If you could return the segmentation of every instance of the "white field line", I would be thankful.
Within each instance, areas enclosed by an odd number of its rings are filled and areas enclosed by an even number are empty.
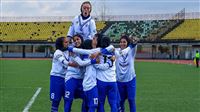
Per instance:
[[[28,112],[28,111],[34,102],[36,98],[40,92],[42,88],[41,87],[37,89],[37,90],[33,96],[25,107],[23,111],[24,112]]]

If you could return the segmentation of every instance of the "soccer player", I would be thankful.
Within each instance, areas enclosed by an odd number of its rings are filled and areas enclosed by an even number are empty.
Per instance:
[[[99,101],[98,112],[105,112],[104,107],[106,95],[108,97],[108,101],[111,109],[111,112],[117,112],[117,98],[118,100],[117,92],[118,92],[116,80],[115,66],[115,62],[116,61],[112,60],[113,54],[102,54],[104,55],[100,55],[100,64],[104,63],[108,63],[107,62],[109,59],[111,62],[108,69],[105,70],[99,69],[98,64],[95,64],[95,66],[97,73],[97,85],[98,89]],[[108,47],[110,45],[110,41],[109,37],[103,37],[101,40],[101,47],[104,48]]]
[[[104,62],[100,64],[96,65],[95,64],[96,69],[92,66],[87,66],[86,69],[85,75],[83,83],[83,87],[85,87],[85,91],[87,102],[88,100],[88,105],[91,111],[92,112],[94,111],[94,106],[95,108],[98,100],[97,98],[93,97],[97,95],[95,91],[97,91],[96,88],[96,82],[97,84],[95,71],[97,68],[100,71],[104,71],[110,69],[110,68],[113,64],[113,60],[112,62],[109,58],[107,61],[106,59],[104,64]],[[90,43],[92,43],[92,48],[94,49],[89,50],[73,48],[71,51],[82,54],[87,54],[89,55],[96,52],[100,53],[101,50],[101,54],[104,54],[104,51],[107,51],[105,48],[109,50],[110,48],[111,50],[113,46],[110,46],[110,41],[108,41],[106,45],[104,43],[104,50],[96,47],[102,47],[99,44],[101,40],[101,36],[100,35],[96,35],[93,39],[92,41],[88,40],[87,40],[86,41],[85,45],[89,46]],[[104,107],[103,109],[104,103],[101,107],[104,111]],[[116,110],[113,109],[113,112],[116,111]],[[115,97],[115,94],[116,92],[113,93]],[[91,48],[91,46],[87,48]],[[115,72],[115,70],[112,71]],[[110,73],[108,70],[107,73],[109,72]],[[114,87],[117,88],[117,86]],[[98,94],[100,92],[99,90]],[[116,79],[115,82],[116,84]],[[98,39],[98,43],[97,41]],[[103,41],[105,41],[104,39]],[[88,41],[88,43],[86,42]],[[114,102],[113,104],[115,104]],[[92,84],[89,84],[90,83]],[[116,105],[115,107],[116,108]]]
[[[137,42],[139,40],[137,39],[132,39],[132,40],[127,36],[122,36],[120,39],[120,48],[115,50],[117,53],[115,54],[119,54],[121,55],[116,55],[116,66],[117,82],[118,88],[120,95],[120,112],[125,112],[124,104],[126,99],[128,99],[129,103],[130,112],[136,112],[135,96],[136,92],[136,75],[134,65],[134,63],[136,52],[137,47],[135,42]],[[125,49],[127,50],[126,54],[125,52],[121,53],[122,49],[123,50]],[[134,41],[134,42],[130,42],[133,41]]]
[[[67,37],[73,38],[72,37],[77,34],[78,34],[82,36],[84,40],[88,39],[92,39],[96,33],[97,33],[96,28],[95,22],[90,15],[90,14],[92,10],[92,6],[90,2],[88,1],[86,1],[82,3],[80,10],[81,10],[81,14],[75,17],[73,20],[68,32]]]
[[[96,109],[98,105],[98,90],[96,84],[97,86],[96,79],[96,70],[93,65],[89,65],[85,67],[85,71],[82,86],[83,84],[83,90],[85,95],[85,99],[86,105],[88,109],[88,112],[95,112]],[[84,49],[92,49],[92,40],[88,40],[90,39],[86,40],[85,39],[83,46]],[[84,59],[82,60],[90,60],[89,55],[84,55]]]
[[[200,53],[199,54],[198,50],[196,50],[195,58],[196,64],[197,69],[199,67],[199,63]]]
[[[58,109],[60,101],[63,96],[64,99],[64,86],[65,84],[64,79],[68,66],[76,66],[76,64],[69,62],[69,54],[67,50],[68,44],[69,42],[67,38],[63,37],[58,37],[60,38],[57,38],[55,46],[56,46],[56,50],[53,57],[52,64],[52,68],[50,74],[50,99],[52,103],[51,108],[51,112],[58,112]]]
[[[84,71],[85,71],[83,67],[80,66],[85,66],[92,64],[94,64],[97,62],[94,60],[86,60],[84,61],[82,60],[83,56],[76,54],[71,54],[71,61],[76,62],[79,66],[80,67],[68,67],[67,72],[65,78],[65,103],[65,112],[70,112],[71,110],[71,106],[74,98],[79,98],[83,99],[82,108],[82,112],[85,112],[86,110],[85,106],[84,95],[82,83],[83,81]],[[75,41],[75,47],[77,48],[81,48],[83,47],[82,42],[83,44],[83,37],[80,35],[76,35],[73,38],[74,43]]]

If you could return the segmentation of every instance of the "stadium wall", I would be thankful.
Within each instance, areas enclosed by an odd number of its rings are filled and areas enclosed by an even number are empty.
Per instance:
[[[196,43],[138,43],[137,53],[136,58],[147,59],[193,59],[194,57],[195,51],[200,49],[200,43],[198,42]],[[3,58],[50,58],[52,57],[55,50],[55,46],[54,43],[3,43],[5,44],[0,43],[0,57]],[[119,47],[119,44],[117,43],[112,43],[115,47]]]

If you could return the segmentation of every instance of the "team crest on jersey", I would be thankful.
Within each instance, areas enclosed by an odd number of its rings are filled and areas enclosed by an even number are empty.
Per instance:
[[[77,24],[80,22],[76,21],[76,25]]]

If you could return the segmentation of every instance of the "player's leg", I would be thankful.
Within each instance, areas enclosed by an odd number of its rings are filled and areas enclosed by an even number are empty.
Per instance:
[[[196,58],[196,66],[198,69],[199,65],[199,58]]]
[[[84,91],[83,90],[83,86],[82,85],[83,79],[77,79],[77,88],[76,88],[74,97],[75,99],[79,98],[82,99],[82,105],[81,112],[87,112],[88,111],[87,104],[85,97]]]
[[[50,79],[50,99],[52,104],[51,105],[51,112],[57,112],[58,110],[59,105],[60,101],[63,96],[64,88],[63,89],[64,82],[64,78],[56,76],[51,76]]]
[[[62,93],[62,95],[64,102],[64,104],[63,109],[65,106],[65,79],[63,83],[61,86],[62,90],[61,89]]]
[[[118,100],[117,94],[118,90],[117,87],[117,83],[115,82],[108,82],[109,84],[108,89],[109,87],[108,92],[108,101],[110,105],[111,109],[111,112],[117,112],[118,111],[117,104],[117,98]]]
[[[136,112],[136,105],[135,101],[136,91],[136,76],[135,79],[134,77],[132,81],[131,79],[131,81],[127,83],[127,88],[128,98],[129,104],[130,112]]]
[[[97,110],[98,104],[98,90],[96,85],[95,87],[94,87],[90,90],[89,91],[85,91],[85,93],[87,101],[87,107],[89,107],[89,110],[88,108],[89,112],[95,112],[96,108]]]
[[[77,88],[77,80],[73,78],[70,79],[65,82],[65,100],[64,98],[65,102],[65,107],[64,108],[65,112],[70,112],[71,110],[72,103],[74,98],[75,89]]]
[[[117,86],[117,104],[118,112],[121,112],[120,102],[121,100],[120,94]]]
[[[97,80],[98,95],[98,110],[97,108],[98,112],[105,112],[104,107],[106,95],[106,83],[99,80]]]
[[[120,96],[120,105],[119,112],[125,112],[124,104],[127,97],[127,93],[126,90],[127,92],[126,84],[123,82],[117,82],[119,94]]]

